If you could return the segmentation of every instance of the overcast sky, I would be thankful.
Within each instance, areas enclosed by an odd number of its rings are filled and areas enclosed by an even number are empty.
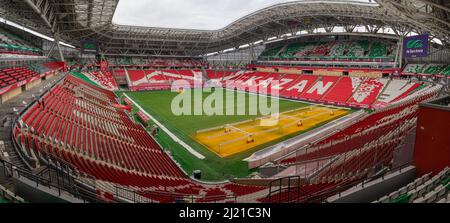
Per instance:
[[[295,0],[120,0],[113,22],[118,24],[127,25],[158,27],[175,28],[214,30],[222,28],[228,25],[234,21],[246,15],[268,6],[278,3],[293,1]]]

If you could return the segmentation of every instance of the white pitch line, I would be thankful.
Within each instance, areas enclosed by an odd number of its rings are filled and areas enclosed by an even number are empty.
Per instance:
[[[124,92],[125,97],[126,97],[134,104],[143,112],[155,123],[165,132],[176,142],[185,148],[186,150],[199,159],[205,159],[205,156],[204,156],[185,143],[185,142],[181,140],[174,134],[157,120],[147,112],[138,104],[125,93]]]

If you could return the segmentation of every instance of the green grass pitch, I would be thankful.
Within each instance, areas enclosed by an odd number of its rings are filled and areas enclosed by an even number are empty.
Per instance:
[[[168,91],[150,91],[146,92],[126,92],[126,94],[173,133],[207,158],[200,160],[191,154],[162,131],[159,132],[156,138],[165,150],[169,150],[174,158],[189,175],[195,170],[201,170],[203,180],[212,181],[221,181],[238,177],[247,177],[252,171],[248,169],[246,161],[241,161],[256,151],[271,145],[273,145],[294,136],[295,135],[291,135],[271,143],[259,146],[253,149],[228,158],[220,158],[203,146],[195,141],[192,136],[199,130],[220,126],[226,124],[234,123],[262,116],[260,114],[256,115],[249,115],[247,110],[246,115],[222,116],[209,116],[205,115],[199,116],[192,115],[186,116],[177,116],[172,113],[171,105],[172,101],[180,93]],[[279,104],[279,110],[282,112],[304,107],[309,106],[310,104],[294,101],[280,99]],[[236,110],[240,106],[249,106],[249,102],[250,94],[236,91],[232,97],[236,97],[234,101]],[[246,105],[241,105],[237,104],[237,97],[242,96],[246,98]],[[203,100],[209,96],[212,92],[203,92]],[[201,90],[188,90],[183,94],[193,94],[193,91],[202,91]],[[224,100],[230,96],[224,93]],[[121,96],[123,92],[116,93]],[[194,103],[192,99],[192,108]],[[298,132],[296,135],[302,134]]]

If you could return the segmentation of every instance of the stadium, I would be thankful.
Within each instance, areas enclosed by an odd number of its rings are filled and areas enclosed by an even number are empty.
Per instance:
[[[118,0],[0,0],[0,203],[450,203],[450,2],[438,0],[323,0],[211,1],[218,4],[205,4],[193,1]]]

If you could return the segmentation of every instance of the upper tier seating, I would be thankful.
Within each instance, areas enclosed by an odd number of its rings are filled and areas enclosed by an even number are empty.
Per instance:
[[[268,49],[261,54],[261,56],[266,57],[272,58],[277,56],[280,51],[283,47],[284,46],[278,46],[280,47],[271,48],[273,49]]]
[[[136,196],[141,196],[151,202],[171,202],[180,197],[197,195],[196,202],[223,201],[230,197],[236,197],[245,201],[254,201],[267,193],[263,187],[247,186],[230,183],[215,185],[202,184],[190,180],[161,148],[142,126],[132,121],[124,111],[114,106],[117,102],[116,97],[112,92],[92,85],[82,80],[72,76],[67,76],[64,80],[54,87],[29,109],[21,118],[13,133],[15,138],[21,146],[23,155],[37,161],[39,157],[55,157],[71,165],[83,174],[87,174],[95,178],[97,182],[108,182],[139,191]],[[102,191],[109,194],[115,194],[105,186]],[[156,195],[163,192],[173,194],[167,197]],[[210,199],[210,195],[220,195]]]
[[[360,40],[358,41],[354,41],[348,50],[347,57],[354,60],[355,59],[367,57],[367,53],[369,52],[369,41],[367,40]]]
[[[280,58],[285,59],[292,59],[296,58],[297,55],[295,54],[299,54],[305,50],[308,46],[312,45],[312,43],[293,43],[286,46],[285,50],[280,53]]]
[[[444,69],[441,73],[442,74],[446,76],[450,76],[450,65],[448,66],[446,66],[448,67]]]
[[[370,50],[369,57],[372,58],[383,58],[387,56],[388,52],[388,46],[384,43],[380,42],[376,41],[378,42],[373,42]]]
[[[19,37],[15,35],[10,34],[0,28],[0,53],[14,54],[33,55],[39,55],[39,54],[41,50],[31,46],[32,45],[23,40]]]
[[[190,59],[185,59],[163,58],[147,58],[125,57],[107,57],[106,59],[110,65],[115,66],[132,67],[136,65],[138,66],[142,66],[156,68],[193,68],[204,67],[208,64],[200,60]]]
[[[284,59],[288,60],[297,59],[314,59],[337,60],[348,60],[346,59],[355,60],[380,59],[394,59],[396,45],[393,43],[387,43],[379,41],[363,40],[340,40],[336,41],[321,42],[313,41],[291,43],[284,46],[280,46],[266,50],[259,57],[263,59]]]

